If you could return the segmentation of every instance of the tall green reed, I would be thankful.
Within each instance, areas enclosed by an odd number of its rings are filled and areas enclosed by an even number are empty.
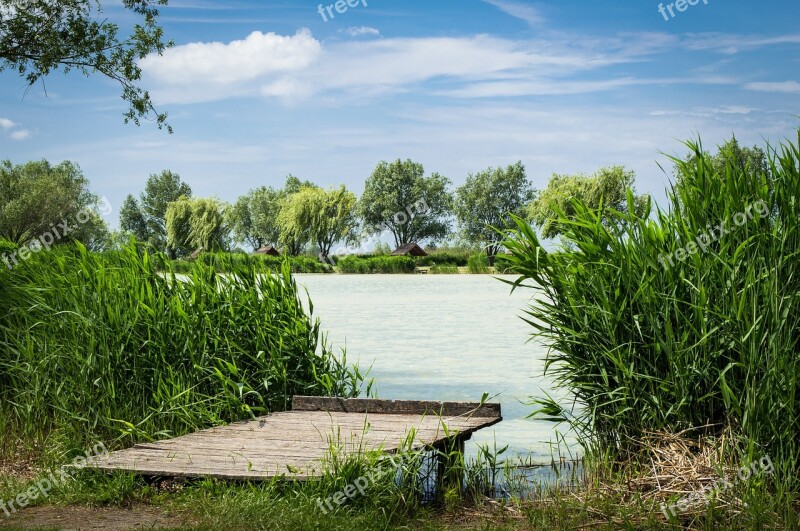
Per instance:
[[[332,351],[313,316],[313,304],[307,314],[287,264],[279,274],[265,274],[255,259],[238,259],[227,264],[197,262],[186,276],[175,276],[167,260],[130,245],[118,253],[94,254],[79,246],[40,253],[0,276],[0,419],[6,421],[1,439],[12,437],[41,440],[55,432],[73,442],[92,439],[130,438],[135,441],[164,437],[288,408],[292,394],[356,397],[365,376]],[[223,275],[216,273],[218,265],[230,273]]]
[[[528,224],[516,218],[517,229],[507,243],[511,271],[520,275],[513,287],[530,285],[538,294],[525,319],[535,328],[535,336],[550,348],[545,369],[573,396],[572,405],[546,397],[536,400],[538,416],[571,423],[587,447],[617,459],[639,454],[641,437],[647,431],[664,430],[695,435],[718,435],[732,429],[745,459],[757,459],[766,452],[776,462],[776,482],[796,489],[800,475],[800,404],[797,397],[800,386],[800,239],[800,134],[797,145],[789,141],[770,151],[769,172],[747,167],[729,157],[723,171],[716,170],[698,142],[686,143],[693,155],[690,161],[674,159],[679,177],[669,192],[669,210],[649,209],[645,218],[636,218],[630,193],[628,212],[616,212],[614,223],[608,223],[580,202],[575,200],[576,216],[558,220],[567,227],[564,249],[549,253]],[[752,212],[755,204],[766,210],[739,225],[734,221],[739,213]],[[732,230],[722,235],[716,227],[724,221]],[[698,249],[698,237],[709,235],[707,244]]]

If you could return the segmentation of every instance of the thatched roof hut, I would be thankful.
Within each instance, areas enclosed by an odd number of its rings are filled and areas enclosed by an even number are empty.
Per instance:
[[[392,253],[393,256],[406,256],[421,257],[428,256],[428,253],[423,250],[417,243],[409,243],[398,248],[394,251]]]
[[[268,245],[260,248],[253,254],[260,255],[281,256],[276,248],[272,245]]]

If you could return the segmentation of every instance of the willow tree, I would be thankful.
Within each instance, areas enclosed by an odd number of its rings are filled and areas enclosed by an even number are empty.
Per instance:
[[[342,186],[327,190],[315,187],[303,187],[297,192],[287,197],[278,216],[278,222],[281,228],[282,240],[286,242],[301,241],[306,242],[311,241],[316,245],[321,259],[327,259],[333,244],[339,241],[354,241],[358,224],[356,213],[357,198],[354,194]]]
[[[534,226],[541,228],[543,238],[551,238],[563,233],[564,227],[556,220],[561,219],[573,219],[576,214],[575,200],[579,200],[591,209],[598,211],[602,210],[601,215],[604,223],[613,223],[615,219],[614,211],[628,212],[627,193],[629,189],[634,192],[635,212],[642,216],[647,209],[649,195],[635,195],[635,173],[620,166],[614,166],[601,169],[591,176],[581,175],[564,175],[554,174],[546,187],[528,209],[528,217]]]
[[[214,198],[183,198],[168,205],[166,215],[167,243],[170,248],[184,253],[195,250],[213,251],[224,250],[228,247],[227,243],[229,231],[226,222],[226,213],[227,205]]]
[[[172,42],[163,42],[163,29],[157,24],[158,6],[167,4],[167,0],[122,0],[122,6],[140,18],[133,26],[130,35],[119,35],[119,27],[104,13],[100,0],[4,0],[0,5],[0,72],[7,69],[17,72],[31,86],[52,72],[76,70],[87,76],[99,74],[119,84],[122,91],[121,97],[128,103],[129,109],[124,115],[125,122],[133,121],[137,126],[141,118],[153,117],[159,128],[166,127],[171,133],[171,127],[166,123],[167,115],[156,111],[148,92],[140,87],[141,71],[138,61],[152,53],[161,54]]]

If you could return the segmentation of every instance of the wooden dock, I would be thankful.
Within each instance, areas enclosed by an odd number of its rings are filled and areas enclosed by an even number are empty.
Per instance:
[[[413,449],[439,448],[448,443],[454,443],[463,449],[463,443],[477,430],[502,421],[500,405],[495,403],[468,403],[308,397],[297,396],[292,399],[292,410],[273,414],[253,420],[205,430],[173,439],[141,444],[97,459],[93,466],[103,470],[121,470],[152,477],[209,477],[231,480],[266,480],[279,476],[295,480],[304,480],[321,476],[332,448],[336,448],[339,455],[378,450],[395,454],[414,429]]]

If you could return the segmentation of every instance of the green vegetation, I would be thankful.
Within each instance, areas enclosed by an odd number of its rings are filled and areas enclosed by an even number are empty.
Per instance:
[[[225,223],[227,205],[214,198],[182,198],[169,204],[166,211],[167,244],[169,248],[214,251],[224,250],[228,248],[228,228]]]
[[[95,440],[131,442],[175,436],[203,428],[286,408],[293,394],[356,396],[363,379],[357,368],[351,368],[324,341],[317,321],[303,309],[296,284],[286,267],[277,275],[265,275],[254,259],[242,259],[223,268],[230,273],[222,276],[201,261],[193,266],[186,281],[176,280],[163,258],[132,247],[104,255],[92,254],[80,246],[41,253],[0,276],[0,418],[3,422],[0,447],[12,452],[19,444],[27,448],[39,447],[53,435],[69,447],[83,448]]]
[[[619,165],[608,168],[602,168],[592,176],[578,175],[553,175],[547,186],[535,201],[530,204],[527,215],[534,225],[541,229],[543,238],[553,238],[567,230],[567,226],[557,221],[561,219],[572,219],[576,216],[574,200],[579,200],[588,207],[594,210],[602,210],[602,217],[605,223],[612,223],[620,221],[613,214],[618,211],[627,211],[627,190],[632,190],[634,194],[635,211],[638,216],[644,216],[649,198],[647,195],[639,196],[635,194],[635,173]]]
[[[481,253],[482,254],[476,254],[469,257],[467,265],[468,271],[471,274],[485,274],[490,272],[488,258],[486,255]]]
[[[428,250],[428,256],[416,258],[418,266],[449,265],[463,267],[467,266],[470,256],[480,251],[478,248],[460,247],[449,247],[432,250]]]
[[[120,209],[120,226],[123,232],[133,237],[138,241],[148,243],[156,251],[169,253],[173,258],[178,254],[189,254],[196,249],[188,250],[168,247],[167,240],[166,214],[170,203],[193,196],[191,188],[187,183],[183,182],[178,174],[166,170],[158,174],[154,174],[149,177],[144,190],[140,195],[138,200],[132,195],[127,196]]]
[[[309,256],[299,256],[295,257],[287,256],[253,255],[242,253],[203,253],[195,260],[189,260],[183,259],[170,261],[170,268],[174,273],[185,274],[192,271],[196,261],[211,267],[216,271],[222,273],[230,273],[231,269],[244,265],[252,266],[264,273],[268,272],[279,273],[283,270],[284,264],[288,264],[291,273],[329,273],[333,272],[332,266],[322,262],[317,258]]]
[[[465,184],[456,190],[455,212],[463,239],[480,245],[485,249],[489,265],[493,265],[495,257],[499,251],[505,235],[502,230],[514,226],[510,214],[520,215],[535,196],[535,192],[527,177],[524,166],[520,161],[505,168],[491,168],[468,176]]]
[[[277,220],[282,232],[281,241],[310,241],[317,246],[320,259],[327,259],[333,244],[338,241],[354,241],[357,225],[355,210],[357,200],[355,195],[342,186],[337,189],[326,190],[316,187],[304,187],[287,198],[283,204]]]
[[[118,25],[109,21],[98,0],[26,0],[23,5],[6,1],[0,13],[0,73],[6,69],[18,72],[31,87],[53,71],[77,70],[87,76],[99,74],[120,84],[122,88],[122,98],[129,103],[129,110],[124,114],[125,122],[132,121],[138,125],[141,118],[154,117],[159,129],[165,126],[171,132],[171,128],[166,122],[167,114],[156,112],[148,93],[136,84],[142,76],[139,61],[151,53],[161,54],[171,43],[163,43],[163,29],[157,25],[158,5],[166,5],[168,0],[122,0],[123,6],[139,17],[128,36],[120,37]]]
[[[413,258],[401,256],[380,256],[360,257],[352,255],[341,258],[337,261],[336,267],[341,273],[350,274],[391,274],[414,273],[416,266]]]
[[[20,246],[51,246],[80,241],[92,249],[104,247],[108,239],[108,229],[99,214],[100,198],[89,191],[88,181],[78,166],[73,163],[66,161],[54,166],[44,160],[15,165],[7,159],[0,163],[0,238],[10,241]],[[44,241],[39,238],[48,233]],[[66,230],[61,230],[62,224],[66,226]]]
[[[248,244],[255,250],[267,245],[277,246],[281,232],[277,219],[285,193],[281,190],[277,190],[271,187],[262,186],[249,192],[237,200],[228,211],[228,223],[231,228],[234,242]]]
[[[649,220],[640,217],[633,194],[628,191],[625,211],[611,211],[614,222],[576,198],[572,203],[574,214],[554,220],[563,228],[567,251],[549,254],[529,225],[517,218],[518,230],[506,244],[513,253],[511,270],[520,275],[515,287],[530,280],[541,295],[529,310],[529,322],[551,350],[547,360],[548,373],[577,400],[571,409],[549,398],[537,398],[538,415],[567,422],[577,431],[583,444],[604,463],[644,460],[650,455],[646,434],[683,432],[688,438],[718,441],[721,460],[746,464],[768,454],[775,466],[775,475],[752,479],[737,486],[749,496],[748,518],[755,518],[768,503],[777,502],[775,519],[794,529],[798,524],[797,499],[800,474],[800,399],[800,357],[796,354],[800,327],[800,260],[800,202],[800,134],[797,143],[788,142],[768,155],[769,172],[756,165],[744,165],[727,150],[720,151],[722,166],[702,150],[700,143],[686,143],[693,155],[687,161],[675,160],[680,176],[669,195],[669,211],[657,210]]]
[[[390,231],[395,243],[395,248],[413,242],[419,243],[427,239],[434,241],[444,239],[449,231],[448,219],[451,215],[452,198],[448,188],[452,182],[436,172],[425,178],[423,166],[410,160],[397,160],[391,163],[380,162],[366,182],[365,189],[359,204],[359,213],[368,234],[379,234],[386,230]]]
[[[457,266],[447,265],[435,265],[431,266],[428,272],[430,274],[458,274],[461,272]]]

